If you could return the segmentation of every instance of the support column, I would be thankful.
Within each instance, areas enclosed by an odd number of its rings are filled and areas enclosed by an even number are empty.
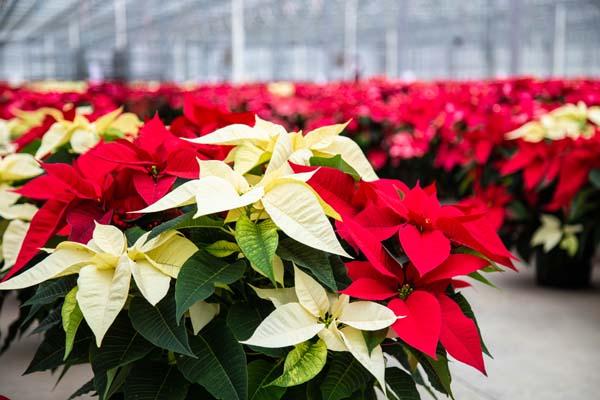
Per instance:
[[[358,18],[357,16],[358,0],[346,0],[345,5],[344,39],[344,77],[347,79],[352,79],[357,72],[357,28]]]
[[[389,27],[386,32],[385,41],[386,50],[385,61],[385,66],[386,76],[390,78],[396,77],[398,73],[398,33],[395,27]]]
[[[127,23],[126,0],[114,0],[115,24],[115,47],[113,57],[113,77],[118,80],[127,80],[129,75],[129,60],[127,48]]]
[[[563,3],[555,4],[554,11],[554,27],[553,38],[554,36],[553,45],[553,53],[552,72],[553,76],[562,76],[565,72],[566,33],[567,23],[567,11]]]
[[[521,0],[510,0],[509,8],[510,22],[510,41],[509,45],[510,55],[510,72],[512,75],[516,75],[520,73],[521,54],[520,55],[522,41],[520,21],[521,19],[522,7]]]
[[[231,78],[234,83],[239,83],[245,81],[245,59],[244,55],[245,49],[244,9],[244,0],[231,0],[231,38],[232,60],[232,67]]]

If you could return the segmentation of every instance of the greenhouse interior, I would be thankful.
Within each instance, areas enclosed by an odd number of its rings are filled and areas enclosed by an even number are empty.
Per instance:
[[[126,400],[534,400],[597,399],[600,392],[598,339],[600,334],[600,1],[596,0],[145,0],[0,0],[0,400],[75,399]]]

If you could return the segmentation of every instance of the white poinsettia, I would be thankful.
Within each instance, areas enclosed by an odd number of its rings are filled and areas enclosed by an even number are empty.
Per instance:
[[[305,135],[300,132],[288,133],[282,126],[268,122],[256,117],[256,121],[253,127],[241,124],[233,124],[201,137],[189,140],[194,143],[205,144],[230,145],[235,146],[226,159],[233,162],[235,171],[244,174],[256,166],[265,162],[272,158],[276,146],[282,136],[290,137],[285,142],[290,144],[286,151],[286,160],[302,165],[308,165],[310,158],[314,156],[321,157],[331,157],[340,155],[344,161],[354,168],[365,181],[372,181],[377,179],[375,172],[358,145],[348,137],[339,136],[348,124],[339,124],[321,127],[309,132]]]
[[[339,215],[325,203],[306,182],[314,172],[294,174],[287,161],[285,150],[288,146],[280,143],[290,140],[288,136],[282,136],[273,152],[273,156],[267,167],[263,177],[244,176],[233,169],[225,162],[212,160],[198,160],[200,168],[200,175],[199,179],[186,182],[175,189],[153,204],[137,212],[145,213],[161,211],[195,203],[198,207],[194,218],[225,211],[231,211],[235,216],[240,208],[252,206],[257,215],[265,214],[284,232],[290,237],[311,247],[331,253],[349,257],[337,239],[327,215],[340,219]]]
[[[582,137],[587,139],[594,135],[595,129],[593,125],[600,126],[600,107],[596,106],[592,107],[587,107],[586,103],[580,102],[577,105],[573,104],[567,104],[561,107],[555,109],[543,115],[537,120],[529,122],[517,129],[506,134],[506,138],[511,140],[520,138],[528,142],[532,142],[536,143],[546,139],[551,140],[559,140],[567,138],[577,139]]]
[[[531,240],[531,245],[534,246],[542,245],[544,250],[546,253],[550,251],[560,243],[560,247],[567,251],[573,257],[577,251],[579,243],[576,234],[582,232],[583,228],[582,224],[572,225],[562,225],[560,219],[552,215],[546,214],[541,214],[541,220],[542,224],[534,233]]]
[[[135,114],[122,112],[122,108],[119,108],[91,122],[83,114],[77,114],[73,121],[66,120],[61,117],[58,121],[54,123],[42,138],[42,142],[35,155],[36,158],[40,159],[55,152],[61,147],[69,143],[73,151],[78,154],[82,154],[97,144],[103,136],[110,133],[123,135],[127,133],[130,134],[137,134],[138,130],[142,123]]]
[[[12,142],[12,138],[10,122],[2,119],[0,119],[0,156],[10,154],[15,152],[16,146]]]
[[[10,154],[4,157],[0,157],[0,218],[11,222],[4,226],[0,230],[2,237],[0,255],[0,260],[4,260],[2,270],[6,270],[13,265],[19,252],[29,225],[27,221],[31,220],[37,211],[36,207],[30,204],[16,204],[20,198],[19,194],[13,192],[12,182],[31,178],[37,176],[43,172],[38,163],[30,154]]]
[[[0,289],[18,289],[32,286],[53,278],[74,274],[79,274],[77,285],[77,301],[85,319],[96,337],[96,343],[99,347],[105,334],[125,304],[129,294],[131,276],[145,299],[154,306],[168,293],[171,278],[176,278],[183,263],[198,250],[192,242],[180,235],[175,231],[166,232],[150,240],[147,233],[140,237],[133,246],[128,248],[126,237],[118,228],[108,225],[96,224],[92,238],[86,245],[68,241],[60,243],[44,260],[21,274],[0,284]]]
[[[375,302],[365,301],[350,302],[347,295],[337,296],[329,293],[310,276],[295,267],[295,289],[258,289],[257,294],[272,301],[276,308],[258,327],[251,337],[241,343],[270,348],[277,348],[295,345],[310,339],[318,335],[331,351],[349,351],[369,371],[374,375],[384,389],[385,387],[384,376],[385,364],[381,347],[377,346],[369,353],[362,331],[374,331],[387,328],[399,318],[388,308]]]
[[[31,178],[41,174],[43,171],[36,160],[31,155],[24,153],[17,154],[10,154],[0,158],[0,185]]]

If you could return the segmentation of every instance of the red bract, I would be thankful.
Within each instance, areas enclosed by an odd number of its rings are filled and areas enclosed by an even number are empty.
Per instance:
[[[130,175],[126,172],[114,172],[114,165],[92,157],[85,155],[77,159],[72,166],[67,164],[43,164],[46,174],[32,180],[16,191],[23,196],[35,200],[45,201],[32,220],[16,262],[4,278],[6,280],[22,269],[55,234],[68,234],[69,240],[86,243],[91,237],[95,221],[106,223],[112,222],[124,228],[124,218],[133,219],[125,213],[144,207],[145,203],[135,191]]]
[[[454,277],[466,275],[484,268],[489,263],[481,258],[466,254],[452,254],[441,264],[421,277],[412,263],[404,267],[396,265],[394,274],[382,274],[372,263],[360,261],[351,262],[346,264],[352,284],[342,292],[356,298],[378,301],[384,300],[388,301],[388,307],[398,315],[407,315],[392,326],[398,337],[411,346],[435,358],[438,342],[442,344],[449,354],[458,360],[470,365],[485,373],[482,351],[479,335],[476,325],[445,292]]]
[[[152,120],[146,123],[135,140],[131,142],[122,139],[109,143],[100,144],[90,151],[88,155],[115,165],[122,169],[129,170],[135,188],[147,204],[152,204],[167,193],[177,178],[194,179],[199,176],[199,168],[196,158],[206,158],[203,154],[196,150],[194,145],[177,137],[167,130],[167,129],[156,115]]]
[[[176,118],[173,123],[171,128],[176,135],[186,137],[195,137],[207,134],[225,126],[238,123],[253,126],[255,121],[254,113],[249,112],[239,113],[234,113],[227,110],[223,107],[216,105],[194,95],[187,95],[184,100],[183,116]]]

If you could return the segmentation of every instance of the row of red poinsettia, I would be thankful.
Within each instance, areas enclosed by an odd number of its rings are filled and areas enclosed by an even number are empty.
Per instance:
[[[567,214],[573,199],[587,185],[590,172],[600,167],[600,137],[597,124],[593,129],[593,134],[543,138],[532,141],[524,137],[506,136],[529,122],[537,120],[566,104],[600,105],[600,80],[555,80],[545,81],[523,78],[497,81],[406,83],[378,80],[320,85],[305,83],[252,84],[239,86],[224,84],[182,88],[174,85],[132,86],[110,83],[89,86],[82,92],[40,92],[25,88],[0,88],[0,117],[8,119],[15,109],[34,109],[45,106],[61,108],[68,103],[91,104],[95,113],[102,114],[121,105],[147,119],[156,109],[177,135],[192,135],[194,125],[205,133],[230,122],[227,110],[246,111],[240,118],[250,121],[252,113],[294,129],[308,130],[326,124],[350,121],[347,131],[365,150],[375,169],[385,176],[400,177],[409,182],[438,180],[442,197],[462,198],[470,192],[475,195],[464,203],[476,207],[485,205],[494,209],[493,217],[498,226],[502,224],[507,204],[516,198],[534,209]],[[54,121],[52,116],[46,116],[44,123],[16,141],[21,148],[45,131]],[[539,195],[548,187],[552,188],[551,197]],[[66,110],[64,118],[72,118],[73,110]],[[177,117],[181,108],[185,117]]]

